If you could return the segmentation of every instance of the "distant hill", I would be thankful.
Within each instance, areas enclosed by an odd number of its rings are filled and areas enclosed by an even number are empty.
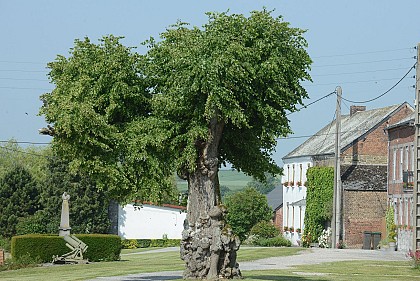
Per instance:
[[[252,177],[248,176],[241,172],[239,172],[235,170],[220,170],[219,173],[219,177],[220,185],[225,186],[227,186],[230,190],[235,191],[243,189],[246,185],[246,184],[252,180]],[[182,180],[177,177],[177,184],[178,190],[182,191],[186,191],[187,189],[187,182],[183,180]]]

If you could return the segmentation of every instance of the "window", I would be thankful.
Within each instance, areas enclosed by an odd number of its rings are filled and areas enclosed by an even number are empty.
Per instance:
[[[290,167],[291,166],[287,165],[287,182],[290,182]]]
[[[396,158],[397,154],[397,151],[394,147],[393,151],[393,155],[392,170],[392,179],[395,180],[396,180],[396,164],[397,158],[396,160],[397,156]]]
[[[293,183],[295,180],[295,164],[293,164],[292,167],[292,179],[291,179]],[[294,183],[293,184],[294,186]]]
[[[408,171],[409,169],[409,148],[407,145],[405,148],[405,157],[404,162],[405,170]]]
[[[411,145],[411,170],[414,171],[415,169],[415,164],[414,160],[415,162],[414,146],[415,145]]]
[[[302,179],[303,171],[303,166],[304,165],[300,164],[300,178],[299,183],[300,181],[301,185],[303,185],[302,181],[303,177]]]
[[[403,176],[403,148],[400,148],[400,154],[399,169],[399,179],[402,180]]]

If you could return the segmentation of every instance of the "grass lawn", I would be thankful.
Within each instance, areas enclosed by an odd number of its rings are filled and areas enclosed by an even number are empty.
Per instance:
[[[47,266],[0,272],[0,281],[30,281],[40,280],[51,281],[67,281],[92,279],[101,276],[110,276],[125,275],[137,273],[167,271],[184,270],[184,262],[180,260],[178,251],[161,253],[135,254],[136,250],[123,250],[121,260],[122,261],[93,263],[85,265],[63,265]],[[300,248],[264,248],[242,247],[238,253],[238,262],[254,260],[266,257],[290,255],[295,254],[301,250]],[[137,249],[137,252],[142,252],[146,249]]]
[[[153,253],[141,254],[145,249],[136,250],[124,250],[121,261],[95,263],[84,265],[47,266],[0,272],[0,280],[5,281],[19,280],[26,281],[33,280],[58,281],[83,280],[92,279],[101,276],[108,276],[125,275],[137,273],[182,270],[185,264],[179,258],[179,252]],[[352,262],[343,262],[325,263],[317,265],[297,266],[289,269],[281,270],[243,271],[244,280],[249,281],[283,280],[300,281],[311,280],[336,281],[346,280],[365,281],[420,280],[420,271],[412,268],[408,261],[403,262],[354,261]],[[255,260],[267,257],[292,255],[302,250],[301,248],[264,248],[242,247],[238,253],[238,262]]]
[[[287,281],[285,280],[296,281],[314,280],[323,281],[382,281],[411,280],[420,280],[420,271],[411,267],[408,262],[389,262],[367,261],[353,261],[349,262],[343,262],[325,263],[317,265],[299,266],[286,270],[271,270],[259,271],[243,272],[246,281],[252,281],[271,280],[278,281]]]

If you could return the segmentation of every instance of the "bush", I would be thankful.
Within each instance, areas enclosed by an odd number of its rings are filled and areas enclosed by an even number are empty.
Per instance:
[[[17,259],[6,259],[4,265],[0,266],[0,271],[9,270],[14,270],[23,268],[34,267],[39,266],[37,265],[43,262],[38,258],[39,257],[34,258],[28,254],[27,254]]]
[[[226,216],[226,221],[232,229],[233,233],[239,237],[243,241],[254,225],[261,221],[269,221],[272,217],[272,210],[268,205],[266,197],[254,188],[245,188],[245,189],[227,197],[225,201],[228,212]]]
[[[280,232],[278,228],[275,227],[273,223],[265,221],[262,221],[253,226],[250,232],[251,235],[255,235],[259,237],[260,238],[272,238],[278,236]]]
[[[290,247],[291,245],[291,241],[290,241],[285,238],[281,236],[276,236],[278,237],[268,238],[261,238],[256,241],[255,245],[265,247]]]
[[[148,248],[149,247],[171,247],[180,246],[180,239],[129,239],[125,239],[127,240],[122,240],[121,244],[123,249]]]
[[[45,214],[44,210],[39,210],[33,215],[18,219],[18,223],[16,225],[16,235],[35,234],[53,234],[57,233],[57,225],[61,225],[60,224],[59,218],[51,218],[51,216]]]
[[[12,258],[17,260],[27,255],[33,258],[39,258],[41,262],[51,262],[53,255],[57,255],[61,256],[71,250],[64,245],[66,244],[63,237],[46,235],[23,235],[21,236],[16,236],[12,238],[11,249]],[[88,245],[88,250],[84,253],[84,257],[90,261],[99,261],[118,260],[120,255],[121,247],[121,238],[115,235],[93,234],[86,234],[82,235],[74,235]]]
[[[2,249],[7,252],[10,252],[10,246],[11,248],[10,244],[11,245],[10,243],[10,239],[5,238],[1,236],[0,237],[0,249]]]

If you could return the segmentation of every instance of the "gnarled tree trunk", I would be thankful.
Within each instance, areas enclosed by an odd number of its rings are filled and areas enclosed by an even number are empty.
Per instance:
[[[184,278],[210,279],[215,280],[219,278],[236,278],[241,277],[238,263],[236,261],[236,253],[239,248],[240,242],[238,238],[232,234],[230,230],[226,226],[223,218],[224,210],[220,203],[220,193],[218,175],[218,147],[223,129],[223,124],[214,118],[210,123],[209,130],[209,140],[195,143],[199,154],[197,161],[197,169],[188,175],[189,197],[188,196],[187,218],[182,235],[181,246],[181,258],[186,262],[186,268],[184,272]]]

